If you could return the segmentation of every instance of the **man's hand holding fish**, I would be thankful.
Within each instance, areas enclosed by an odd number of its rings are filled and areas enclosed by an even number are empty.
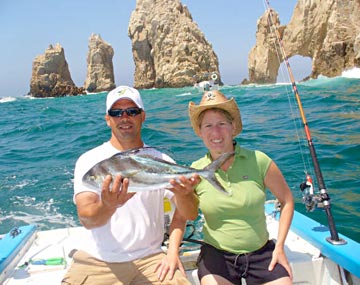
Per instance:
[[[115,210],[124,204],[131,198],[136,194],[134,193],[128,193],[129,180],[127,178],[123,178],[119,175],[114,178],[110,175],[107,175],[105,179],[102,187],[101,198],[102,201],[105,206]],[[112,183],[113,178],[115,182]]]

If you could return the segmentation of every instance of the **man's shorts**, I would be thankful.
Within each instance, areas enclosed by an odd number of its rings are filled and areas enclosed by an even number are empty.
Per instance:
[[[289,276],[288,272],[281,264],[277,264],[271,272],[268,268],[272,258],[272,254],[275,247],[274,241],[270,240],[260,249],[250,253],[238,255],[217,249],[210,245],[206,244],[202,245],[200,254],[197,261],[198,269],[198,274],[199,280],[206,275],[211,274],[220,276],[228,280],[234,284],[241,284],[241,278],[246,279],[246,284],[249,285],[261,284],[275,280],[280,278]]]
[[[190,285],[190,283],[184,275],[177,269],[171,281],[167,275],[163,282],[159,282],[155,269],[158,263],[164,257],[164,253],[155,254],[147,257],[129,262],[113,263],[108,263],[95,258],[82,251],[77,251],[73,257],[73,262],[70,268],[64,277],[61,284],[64,285],[100,285],[110,285],[114,284],[119,285],[131,284],[132,285],[139,284],[184,285]]]

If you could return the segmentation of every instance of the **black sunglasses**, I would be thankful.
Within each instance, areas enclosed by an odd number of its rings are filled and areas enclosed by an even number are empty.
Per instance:
[[[112,117],[122,117],[125,112],[128,116],[132,116],[133,117],[139,115],[142,111],[142,109],[137,107],[129,107],[131,108],[123,109],[111,109],[108,111],[108,115]]]

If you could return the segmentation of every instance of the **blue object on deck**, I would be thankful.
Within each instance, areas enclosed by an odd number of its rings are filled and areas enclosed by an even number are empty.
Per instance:
[[[360,278],[360,260],[359,256],[360,250],[360,244],[357,242],[343,235],[339,234],[339,238],[345,240],[347,244],[334,245],[326,240],[330,236],[329,228],[302,214],[296,211],[295,211],[291,226],[291,229],[297,234],[305,240],[320,250],[322,254],[351,273]],[[269,214],[274,212],[274,204],[265,204],[265,211]]]
[[[36,225],[28,225],[14,228],[8,233],[0,239],[0,271],[1,275],[6,274],[4,271],[8,266],[15,258],[28,241],[36,232]]]

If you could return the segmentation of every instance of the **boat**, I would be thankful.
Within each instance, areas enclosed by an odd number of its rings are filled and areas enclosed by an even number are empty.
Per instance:
[[[213,90],[219,90],[218,75],[214,72],[210,74],[206,74],[201,78],[208,77],[208,80],[204,80],[199,82],[196,82],[193,87],[202,92]],[[197,76],[193,76],[194,80],[196,77]]]
[[[63,276],[71,264],[72,256],[81,242],[82,231],[86,230],[82,226],[39,231],[36,225],[28,225],[15,228],[0,237],[0,284],[11,285],[27,284],[32,285],[42,285],[53,284],[60,284]],[[351,285],[360,284],[360,244],[346,236],[340,235],[344,243],[338,244],[329,242],[329,228],[296,211],[295,212],[292,225],[286,240],[285,249],[294,274],[293,284],[305,284],[320,285],[325,284],[338,285]],[[181,249],[181,259],[185,268],[188,279],[195,285],[200,285],[197,275],[196,262],[199,252],[199,245],[200,241],[185,237]],[[276,239],[278,227],[279,209],[277,202],[271,200],[266,203],[264,210],[267,218],[267,224],[271,239]],[[166,252],[166,242],[162,249]]]

